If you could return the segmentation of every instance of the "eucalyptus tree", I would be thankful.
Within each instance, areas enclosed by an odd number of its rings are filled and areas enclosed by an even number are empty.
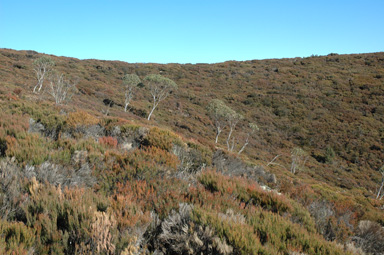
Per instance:
[[[135,74],[126,74],[123,78],[123,84],[125,87],[125,104],[124,111],[127,112],[128,107],[130,103],[134,96],[135,92],[136,89],[141,82],[140,78]]]
[[[228,123],[228,117],[231,112],[233,112],[233,110],[228,107],[222,100],[216,99],[212,99],[209,103],[207,107],[208,115],[212,120],[214,123],[216,130],[216,134],[215,143],[219,142],[218,141],[219,136]]]
[[[50,57],[46,56],[42,56],[34,61],[33,64],[33,70],[35,71],[37,80],[38,81],[33,90],[34,93],[37,93],[41,91],[45,79],[49,74],[52,70],[55,63]]]
[[[150,74],[145,77],[144,80],[147,84],[151,93],[153,101],[153,105],[147,119],[150,120],[151,117],[154,111],[161,101],[162,101],[168,97],[173,91],[177,90],[178,87],[176,83],[170,79],[162,76],[158,74]]]

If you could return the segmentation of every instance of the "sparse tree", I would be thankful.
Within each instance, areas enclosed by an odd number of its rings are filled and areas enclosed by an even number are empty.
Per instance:
[[[65,78],[64,74],[63,74],[56,72],[52,72],[48,77],[49,84],[48,88],[48,92],[54,99],[56,104],[59,105],[63,104],[69,101],[77,90],[76,86],[78,82],[78,79],[74,79],[73,81],[70,80]]]
[[[141,81],[139,77],[135,74],[126,74],[123,78],[123,84],[125,87],[125,104],[124,111],[127,112],[128,107],[135,94],[135,90],[140,83]]]
[[[295,147],[291,152],[291,157],[292,161],[291,166],[291,171],[294,175],[295,174],[297,170],[298,170],[304,166],[308,158],[306,152],[302,149],[298,147]]]
[[[51,72],[53,67],[55,64],[53,60],[49,57],[48,56],[44,56],[37,59],[33,62],[33,68],[36,74],[37,80],[38,81],[36,85],[33,90],[34,94],[40,92],[43,86],[44,81],[47,76]]]
[[[381,184],[377,194],[376,199],[377,199],[381,200],[384,196],[383,188],[384,186],[384,164],[380,169],[379,171],[381,175]]]
[[[213,120],[216,130],[216,134],[215,143],[219,142],[218,141],[219,136],[228,123],[228,116],[231,111],[234,111],[227,106],[226,106],[224,102],[218,99],[215,99],[211,100],[207,107],[208,114],[211,119]]]
[[[227,115],[227,120],[229,128],[230,128],[226,143],[227,143],[227,149],[230,151],[232,151],[234,147],[234,141],[232,141],[232,146],[230,146],[230,140],[233,132],[235,128],[239,121],[240,121],[244,118],[242,115],[231,109],[230,110]]]
[[[168,78],[162,76],[158,74],[151,74],[147,76],[144,79],[148,86],[153,99],[153,104],[152,109],[148,115],[148,119],[149,121],[154,111],[160,102],[167,98],[172,92],[178,88],[177,84],[175,82]]]
[[[259,126],[258,128],[257,124],[253,123],[249,123],[250,132],[247,133],[247,136],[243,146],[242,147],[239,151],[238,154],[240,154],[244,151],[245,147],[249,144],[249,139],[250,135],[256,132],[257,131],[259,131]]]

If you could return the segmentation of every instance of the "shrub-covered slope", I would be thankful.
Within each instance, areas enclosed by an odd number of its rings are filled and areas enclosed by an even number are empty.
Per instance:
[[[0,49],[0,196],[0,253],[39,254],[133,254],[144,253],[171,254],[346,254],[364,251],[379,255],[384,235],[381,227],[384,223],[383,202],[375,198],[382,177],[378,171],[383,164],[384,114],[384,54],[330,55],[322,57],[202,64],[131,64],[115,61],[83,60],[52,56],[56,70],[79,78],[78,91],[67,105],[57,106],[47,93],[31,93],[37,81],[32,66],[33,61],[43,55],[35,52]],[[160,74],[176,82],[179,89],[159,105],[149,122],[146,117],[151,109],[151,98],[147,84],[143,82],[131,103],[129,112],[124,112],[124,96],[123,75],[135,73],[142,79],[149,74]],[[225,128],[215,145],[215,129],[205,109],[211,99],[219,99],[244,117],[233,132],[234,151],[227,151],[226,139],[229,129]],[[294,175],[290,170],[298,150],[304,159]],[[241,155],[236,155],[249,135],[249,144]],[[247,123],[256,123],[260,129],[251,133]]]

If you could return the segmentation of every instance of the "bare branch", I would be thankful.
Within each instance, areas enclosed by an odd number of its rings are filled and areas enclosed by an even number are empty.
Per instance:
[[[54,98],[55,102],[57,105],[64,104],[69,101],[70,101],[73,95],[76,91],[77,90],[76,86],[79,80],[78,78],[77,78],[72,81],[68,79],[65,78],[64,75],[56,72],[52,72],[48,77],[49,83],[49,88],[48,93]]]
[[[40,92],[43,86],[44,81],[47,75],[51,72],[53,67],[55,64],[53,60],[49,57],[45,56],[43,56],[33,62],[33,70],[35,71],[37,80],[38,81],[33,90],[34,94]]]
[[[277,155],[266,165],[268,166],[275,163],[272,163],[281,155]]]
[[[247,137],[244,144],[240,150],[239,150],[238,154],[241,154],[245,148],[248,144],[249,143],[249,139],[250,135],[257,131],[259,131],[259,126],[258,128],[257,124],[253,123],[249,123],[249,128],[251,129],[249,133],[248,131]]]

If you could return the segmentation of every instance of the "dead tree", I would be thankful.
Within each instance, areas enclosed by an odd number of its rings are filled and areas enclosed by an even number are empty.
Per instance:
[[[44,56],[37,59],[33,62],[33,70],[35,71],[37,80],[38,81],[33,90],[34,93],[37,93],[41,91],[45,78],[49,75],[52,70],[52,69],[55,64],[53,60],[50,57]]]
[[[78,82],[79,79],[77,78],[73,80],[72,81],[66,78],[63,74],[56,72],[52,72],[48,77],[49,84],[48,87],[48,94],[50,94],[54,99],[56,104],[59,105],[64,104],[71,100],[72,97],[77,90],[76,86]]]

